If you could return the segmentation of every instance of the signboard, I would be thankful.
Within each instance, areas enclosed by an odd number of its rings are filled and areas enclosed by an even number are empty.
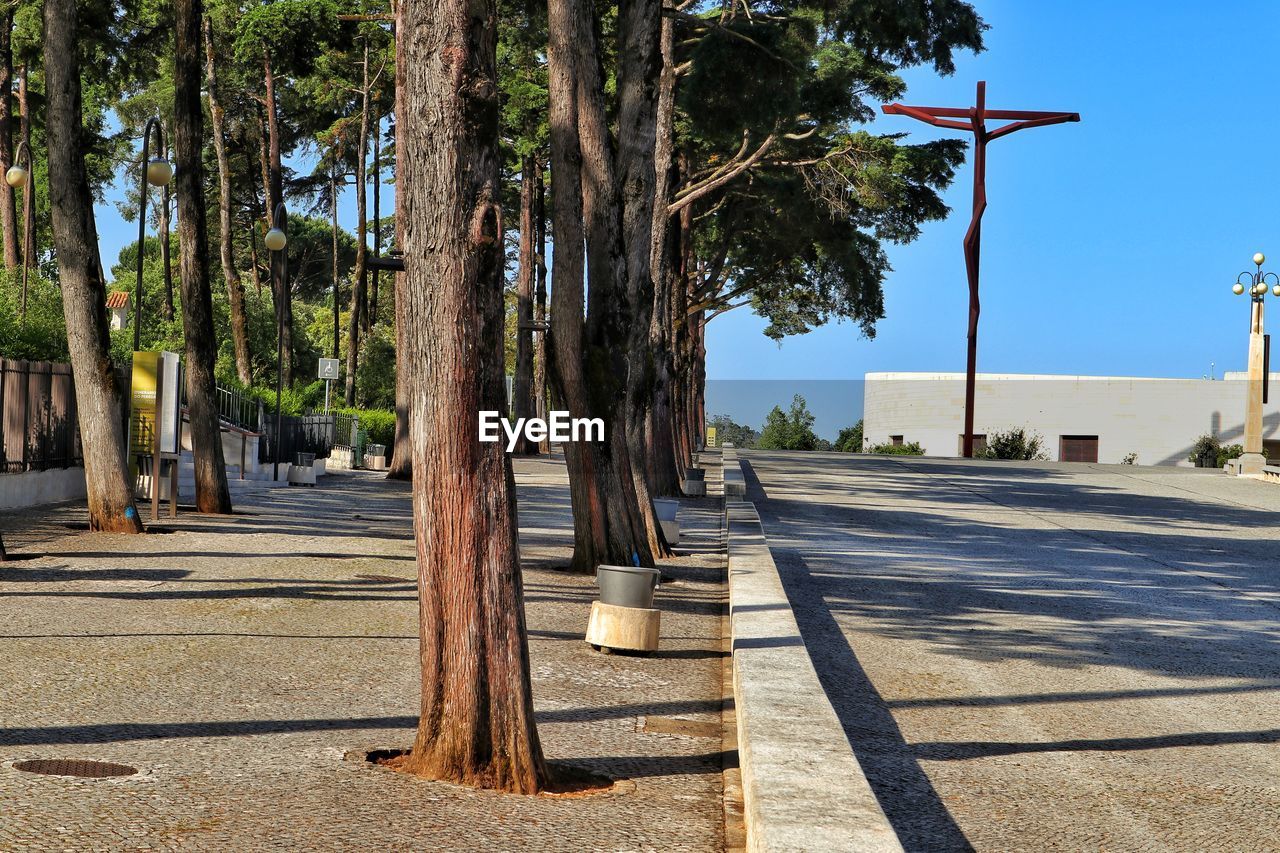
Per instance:
[[[319,358],[318,378],[325,380],[337,380],[339,377],[340,363],[339,359],[333,358]]]
[[[707,427],[706,446],[711,447],[717,446],[717,427]]]
[[[154,450],[155,432],[159,429],[161,453],[178,453],[179,409],[179,359],[176,354],[167,352],[134,352],[130,394],[130,455],[141,453],[149,454]]]

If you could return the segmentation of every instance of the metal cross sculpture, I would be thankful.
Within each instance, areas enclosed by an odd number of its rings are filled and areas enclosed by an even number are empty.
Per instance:
[[[976,106],[968,108],[906,106],[895,103],[882,106],[883,113],[908,116],[935,126],[971,132],[974,136],[974,182],[972,219],[963,242],[969,290],[968,354],[967,362],[963,456],[970,459],[973,455],[973,418],[976,376],[977,331],[980,311],[979,288],[979,267],[981,220],[987,204],[985,187],[986,147],[989,142],[1022,129],[1081,120],[1078,113],[987,109],[985,103],[985,81],[977,83]],[[1012,122],[988,131],[986,119],[1007,120]]]

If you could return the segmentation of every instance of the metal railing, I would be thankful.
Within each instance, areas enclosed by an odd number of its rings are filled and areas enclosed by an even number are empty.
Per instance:
[[[218,416],[221,423],[251,432],[260,432],[262,405],[259,400],[249,397],[237,389],[216,385],[215,393]],[[188,404],[186,382],[181,381],[181,405],[185,408]]]
[[[296,454],[300,452],[315,454],[315,458],[324,459],[330,456],[334,443],[336,414],[311,414],[300,416],[281,416],[281,436],[276,436],[276,424],[274,416],[265,418],[262,423],[259,444],[259,463],[264,464],[280,463],[291,464]]]
[[[73,378],[70,365],[46,362],[0,359],[0,473],[17,473],[79,466],[83,464],[82,449],[80,444]]]

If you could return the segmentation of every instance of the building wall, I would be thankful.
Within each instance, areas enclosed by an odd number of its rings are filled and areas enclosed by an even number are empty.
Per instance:
[[[992,374],[977,375],[974,433],[981,434],[1028,426],[1044,438],[1049,459],[1058,459],[1061,435],[1098,435],[1098,462],[1119,463],[1128,454],[1136,451],[1138,465],[1191,465],[1187,457],[1196,438],[1205,433],[1217,435],[1224,444],[1242,443],[1246,385],[1242,374],[1227,374],[1223,380]],[[964,374],[868,373],[865,384],[864,430],[868,445],[888,441],[891,435],[902,435],[905,442],[918,441],[929,455],[959,456],[964,412]],[[1264,440],[1280,442],[1280,375],[1272,374],[1269,404],[1264,409]]]

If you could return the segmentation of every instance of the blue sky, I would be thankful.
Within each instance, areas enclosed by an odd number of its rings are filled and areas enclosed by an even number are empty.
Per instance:
[[[1259,249],[1269,254],[1268,267],[1280,270],[1280,100],[1276,77],[1280,5],[1274,2],[1160,3],[1143,0],[977,0],[976,6],[990,26],[983,55],[960,55],[955,75],[944,79],[924,69],[908,72],[907,104],[971,106],[976,81],[986,79],[990,108],[1077,110],[1082,123],[1024,130],[989,145],[988,206],[984,219],[979,370],[990,371],[1201,377],[1211,369],[1243,370],[1247,346],[1247,305],[1229,287]],[[777,345],[759,334],[765,323],[744,309],[719,317],[708,330],[709,378],[860,378],[866,371],[963,371],[967,301],[961,243],[970,207],[972,170],[966,162],[945,198],[954,211],[948,221],[927,225],[915,244],[888,248],[894,269],[886,283],[886,315],[873,342],[860,338],[854,325],[833,325]],[[880,116],[872,128],[928,140],[946,133],[903,117]],[[1280,333],[1280,299],[1271,298],[1273,326]]]

